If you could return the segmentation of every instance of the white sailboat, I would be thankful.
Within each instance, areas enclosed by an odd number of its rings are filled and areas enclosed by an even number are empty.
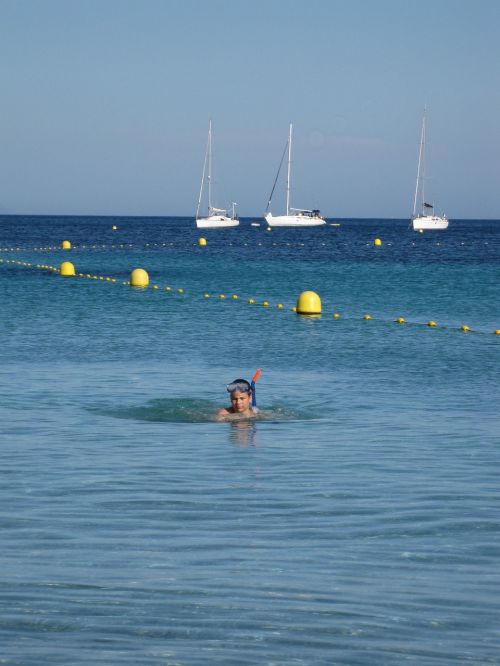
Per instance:
[[[269,209],[281,166],[281,162],[269,200],[266,213],[264,217],[270,227],[277,226],[299,226],[304,227],[324,225],[326,221],[321,215],[319,210],[311,210],[292,208],[290,205],[290,186],[291,164],[292,125],[290,122],[289,131],[289,136],[285,151],[288,147],[288,164],[287,175],[286,198],[286,214],[277,216],[273,216]],[[284,157],[283,153],[282,162]]]
[[[416,184],[412,220],[413,230],[419,231],[424,230],[442,230],[448,228],[448,218],[444,215],[439,216],[434,214],[434,205],[426,202],[425,195],[425,156],[426,134],[426,111],[424,110],[422,125],[419,153]],[[417,213],[417,203],[419,191],[420,193],[421,207],[419,215]]]
[[[210,119],[207,146],[203,169],[198,202],[196,213],[196,224],[197,228],[219,228],[234,227],[239,225],[239,221],[236,215],[235,210],[236,203],[232,201],[232,209],[231,216],[228,215],[227,209],[223,209],[217,208],[212,205],[212,122]],[[204,217],[199,216],[201,202],[204,188],[205,180],[207,180],[208,198],[208,214]]]

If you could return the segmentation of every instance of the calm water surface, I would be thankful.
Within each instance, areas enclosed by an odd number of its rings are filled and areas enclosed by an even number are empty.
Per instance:
[[[204,230],[207,247],[197,247],[198,232],[188,218],[63,218],[0,216],[0,377],[3,389],[0,405],[0,662],[7,664],[242,664],[443,665],[500,663],[500,505],[499,335],[500,222],[452,221],[447,232],[413,234],[403,220],[335,220],[341,227],[267,232],[244,219],[238,230]],[[224,384],[238,376],[249,377],[259,366],[258,404],[270,417],[251,423],[214,423],[211,417],[227,400]],[[289,311],[303,289],[314,289],[324,301],[322,318],[301,318]],[[58,266],[66,259],[91,278],[61,278],[50,271],[13,262]],[[122,284],[135,266],[145,268],[158,289],[134,290]],[[70,253],[58,249],[63,238],[74,244]]]

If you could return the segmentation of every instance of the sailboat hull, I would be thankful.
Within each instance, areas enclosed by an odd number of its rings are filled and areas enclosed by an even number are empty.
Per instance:
[[[270,227],[276,226],[291,227],[305,227],[325,225],[326,221],[321,217],[314,215],[315,216],[303,215],[290,215],[274,216],[271,214],[266,214],[265,219]]]
[[[240,220],[221,215],[214,215],[204,218],[200,218],[196,220],[196,224],[197,228],[222,228],[235,227],[239,225],[239,221]]]
[[[412,222],[413,226],[413,230],[419,231],[420,230],[440,230],[447,229],[448,225],[448,219],[444,216],[438,216],[423,215],[412,218]]]

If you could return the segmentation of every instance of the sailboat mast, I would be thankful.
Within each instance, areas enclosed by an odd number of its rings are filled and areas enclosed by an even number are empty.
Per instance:
[[[426,111],[424,110],[423,122],[422,133],[422,179],[421,177],[422,182],[421,189],[422,197],[421,206],[422,214],[425,215],[425,183],[426,179],[425,166],[425,156],[426,134]]]
[[[417,176],[415,192],[414,200],[413,213],[414,218],[416,214],[417,200],[418,194],[421,177],[421,168],[423,157],[424,151],[425,129],[425,109],[424,112],[422,123],[421,138],[420,142],[418,163],[417,172]],[[422,188],[422,203],[424,200],[423,186]]]
[[[209,141],[208,139],[206,149],[202,174],[200,188],[199,195],[196,212],[196,220],[198,219],[200,206],[203,193],[203,189],[205,178],[207,163],[209,152]],[[210,140],[210,133],[209,138]]]
[[[208,214],[211,215],[212,205],[212,197],[211,193],[212,179],[212,122],[210,118],[209,125],[208,148],[208,207],[209,211]]]
[[[290,184],[291,162],[291,154],[292,132],[292,125],[290,122],[289,129],[288,152],[288,161],[287,180],[286,203],[286,215],[289,216],[290,202]]]

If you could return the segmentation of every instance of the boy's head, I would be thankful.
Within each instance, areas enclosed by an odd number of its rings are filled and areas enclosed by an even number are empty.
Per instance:
[[[237,413],[246,412],[251,407],[252,391],[251,386],[248,381],[240,378],[235,380],[226,386],[230,396],[231,403],[233,410]]]

